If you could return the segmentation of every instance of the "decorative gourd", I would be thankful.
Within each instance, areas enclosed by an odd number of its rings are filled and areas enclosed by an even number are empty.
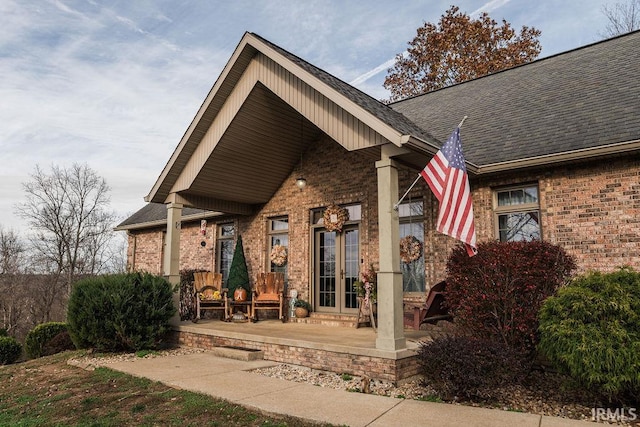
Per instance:
[[[247,300],[247,290],[241,287],[238,287],[234,292],[234,300],[237,302],[243,302]]]

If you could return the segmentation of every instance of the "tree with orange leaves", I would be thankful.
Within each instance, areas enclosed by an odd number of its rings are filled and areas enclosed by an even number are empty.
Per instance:
[[[475,20],[465,13],[459,12],[458,6],[452,6],[441,18],[437,26],[429,22],[417,29],[417,36],[410,42],[407,51],[396,56],[394,66],[390,68],[384,82],[384,87],[391,91],[391,102],[482,76],[534,60],[539,55],[541,48],[538,38],[542,32],[532,27],[523,26],[519,35],[504,19],[500,27],[485,11]]]

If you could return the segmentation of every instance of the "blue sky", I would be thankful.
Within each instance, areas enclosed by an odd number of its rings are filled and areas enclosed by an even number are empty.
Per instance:
[[[15,214],[14,206],[23,199],[22,183],[27,182],[36,165],[48,171],[51,165],[68,166],[75,162],[86,163],[111,186],[111,208],[123,219],[144,205],[144,199],[245,31],[252,31],[380,100],[389,96],[381,85],[395,55],[402,52],[424,22],[436,23],[453,2],[436,0],[369,1],[325,0],[266,0],[262,1],[150,0],[0,0],[0,213],[0,227],[22,231],[26,226]],[[476,17],[483,10],[499,22],[504,18],[519,30],[524,24],[540,30],[543,57],[601,40],[607,22],[601,7],[616,1],[598,0],[480,0],[456,1],[461,10]]]

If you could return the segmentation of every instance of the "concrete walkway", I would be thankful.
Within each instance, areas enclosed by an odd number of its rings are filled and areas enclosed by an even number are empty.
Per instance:
[[[588,427],[587,422],[539,415],[395,398],[326,388],[273,378],[250,372],[254,369],[273,366],[277,363],[263,360],[243,361],[218,356],[211,352],[184,355],[137,359],[133,361],[122,361],[109,364],[109,368],[136,376],[158,381],[176,388],[203,393],[251,408],[270,413],[284,414],[315,421],[356,427],[429,426],[445,427],[462,426],[511,427],[515,426],[536,427]]]

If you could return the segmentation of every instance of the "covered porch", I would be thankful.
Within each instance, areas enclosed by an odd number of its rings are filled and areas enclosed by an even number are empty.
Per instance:
[[[262,351],[264,359],[339,373],[346,373],[394,382],[400,381],[418,374],[418,366],[416,354],[420,341],[427,341],[442,332],[437,326],[426,330],[405,330],[406,349],[394,352],[385,351],[376,348],[376,331],[369,327],[355,328],[296,322],[281,323],[278,319],[261,321],[256,323],[234,323],[211,319],[202,321],[198,323],[184,322],[174,328],[173,338],[178,345],[208,349],[216,347],[227,347]]]
[[[250,279],[259,273],[275,271],[269,257],[274,241],[273,225],[286,224],[287,276],[288,289],[295,290],[316,309],[339,315],[357,313],[353,283],[367,265],[376,264],[378,329],[344,329],[317,325],[260,323],[252,325],[222,324],[216,321],[196,325],[174,322],[178,343],[200,347],[227,346],[261,349],[267,359],[324,369],[330,369],[396,381],[416,374],[415,342],[403,327],[403,276],[400,266],[398,201],[400,193],[400,176],[409,183],[437,150],[438,142],[403,116],[308,63],[253,34],[247,32],[145,200],[167,205],[166,231],[163,236],[163,272],[172,283],[179,284],[181,264],[189,269],[183,252],[196,250],[183,244],[191,231],[183,230],[183,208],[195,208],[219,213],[214,240],[201,246],[213,248],[212,269],[222,273],[222,231],[226,225],[231,236],[243,235]],[[320,213],[335,205],[353,208],[359,216],[348,217],[337,230],[327,226],[339,220],[319,221]],[[294,185],[304,176],[306,185]]]

